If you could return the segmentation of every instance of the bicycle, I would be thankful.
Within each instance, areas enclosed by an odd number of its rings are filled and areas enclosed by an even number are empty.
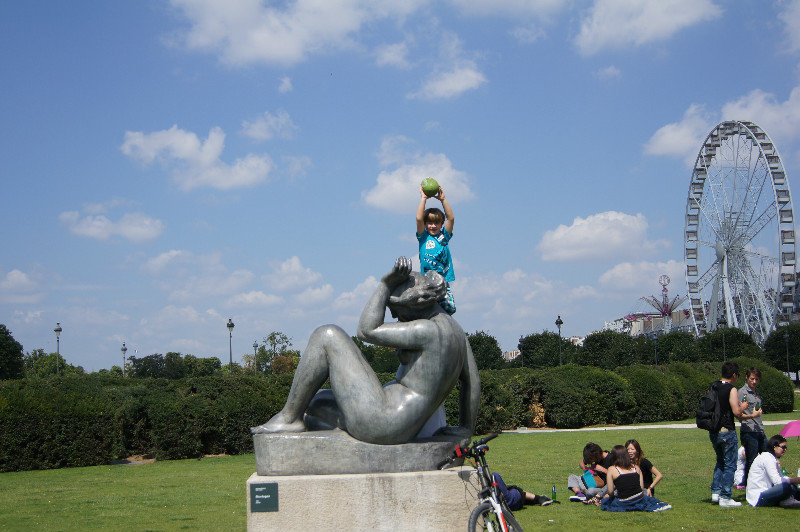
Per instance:
[[[485,437],[475,441],[468,447],[456,446],[452,457],[444,460],[437,465],[437,469],[442,469],[446,466],[462,459],[468,461],[477,471],[481,486],[481,490],[478,495],[479,503],[471,513],[468,526],[468,532],[482,531],[497,532],[522,532],[522,528],[516,520],[507,505],[497,484],[493,479],[485,458],[485,454],[489,449],[486,443],[499,435],[491,434]]]

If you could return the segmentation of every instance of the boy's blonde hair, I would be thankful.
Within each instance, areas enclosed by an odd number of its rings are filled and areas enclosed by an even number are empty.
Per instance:
[[[439,223],[443,224],[446,219],[444,212],[437,208],[429,208],[424,211],[424,215],[423,219],[425,223],[431,222],[435,223]]]

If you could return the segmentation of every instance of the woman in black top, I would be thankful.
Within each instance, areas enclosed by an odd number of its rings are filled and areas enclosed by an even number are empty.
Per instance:
[[[621,445],[617,445],[611,450],[613,466],[608,469],[607,480],[608,494],[602,499],[601,508],[606,511],[649,511],[653,512],[671,509],[671,505],[664,503],[653,497],[646,495],[644,491],[641,469],[633,463],[625,447]],[[612,495],[616,489],[616,496]]]
[[[659,471],[645,456],[638,441],[634,439],[630,439],[625,444],[626,449],[634,465],[639,466],[642,476],[645,495],[654,496],[654,487],[662,480],[663,476]]]

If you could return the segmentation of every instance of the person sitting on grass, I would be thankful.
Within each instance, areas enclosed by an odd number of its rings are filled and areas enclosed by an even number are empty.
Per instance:
[[[782,474],[779,460],[787,451],[787,441],[782,435],[778,434],[769,439],[767,443],[767,449],[756,457],[752,464],[747,478],[746,497],[747,501],[751,506],[758,507],[779,505],[784,508],[800,509],[800,501],[797,500],[800,477],[787,477]]]
[[[507,486],[500,475],[497,473],[492,473],[493,480],[498,486],[508,506],[513,512],[521,509],[526,505],[534,505],[547,506],[553,503],[552,499],[543,495],[538,495],[524,491],[523,489],[515,485]]]
[[[603,450],[598,444],[589,441],[583,449],[583,459],[578,464],[585,473],[580,476],[572,474],[568,478],[568,487],[573,493],[569,500],[575,502],[585,502],[590,498],[597,496],[599,500],[606,492],[606,477],[607,469],[611,462],[611,457],[608,452]]]
[[[645,494],[641,469],[633,463],[627,450],[623,445],[616,445],[611,452],[613,465],[609,468],[607,478],[607,492],[601,503],[601,509],[605,511],[625,512],[630,511],[641,511],[656,512],[671,509],[672,506]]]
[[[662,480],[663,476],[660,472],[645,456],[638,441],[634,439],[630,439],[625,444],[626,449],[634,465],[639,467],[643,478],[643,483],[645,487],[645,495],[654,496],[654,490],[656,485]]]

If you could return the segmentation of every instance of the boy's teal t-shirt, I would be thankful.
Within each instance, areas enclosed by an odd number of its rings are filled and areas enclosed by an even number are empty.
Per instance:
[[[427,230],[417,236],[419,244],[419,253],[421,268],[421,273],[431,270],[435,271],[441,274],[447,282],[451,282],[455,280],[452,261],[448,243],[453,236],[443,227],[438,235],[434,236],[430,235]]]

